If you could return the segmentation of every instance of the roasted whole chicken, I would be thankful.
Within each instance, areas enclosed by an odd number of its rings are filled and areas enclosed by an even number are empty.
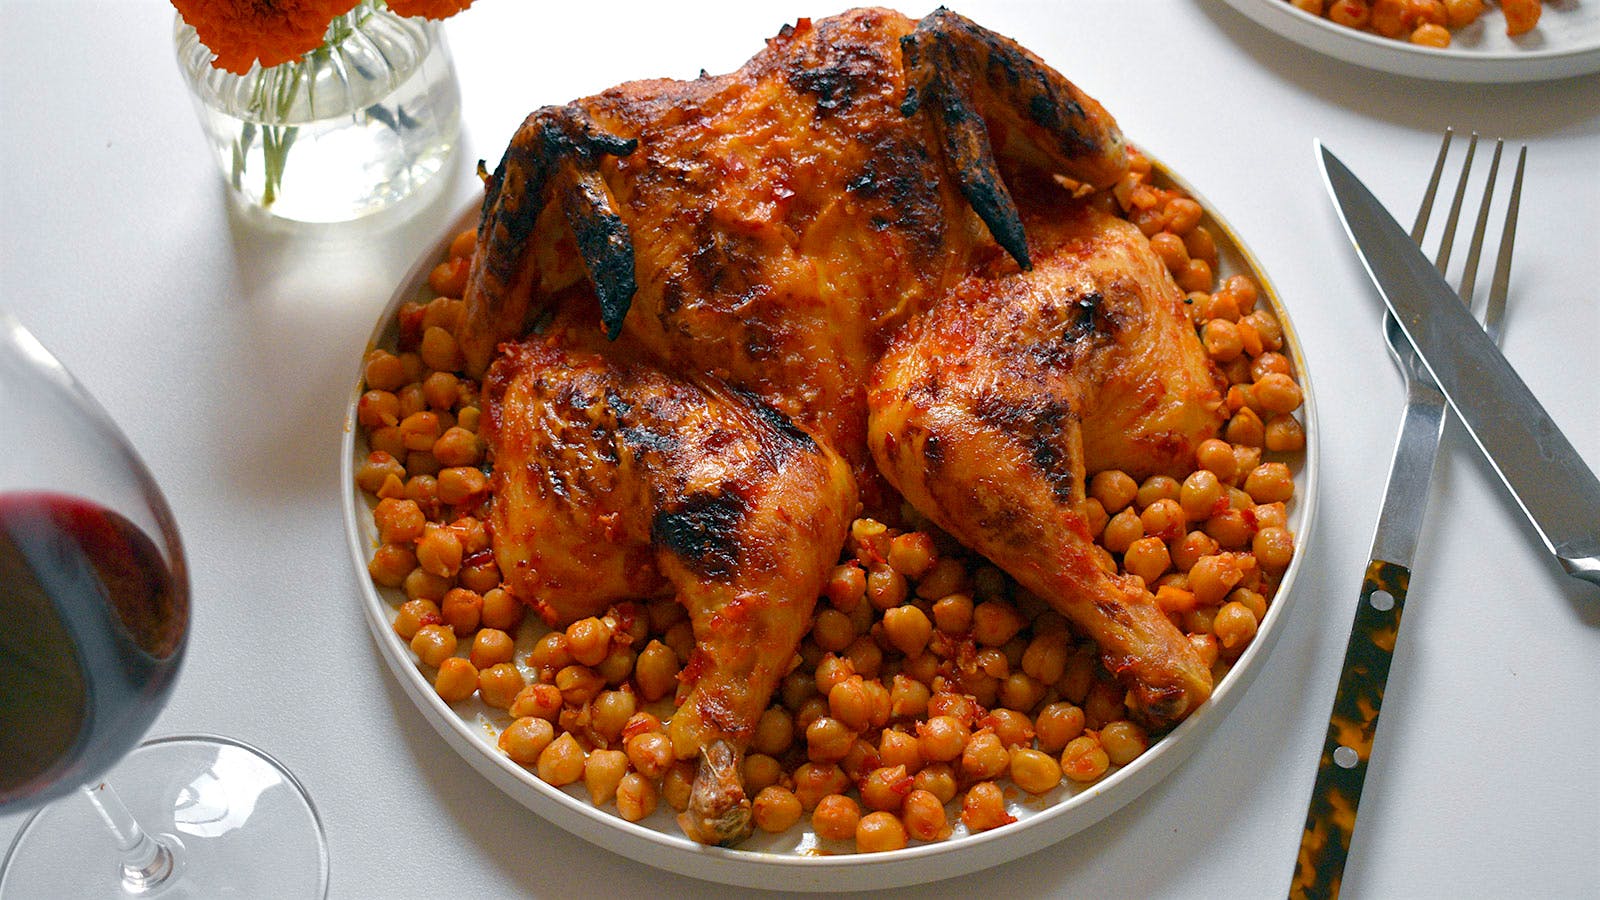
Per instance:
[[[683,675],[686,697],[668,727],[678,757],[701,761],[683,829],[698,842],[732,844],[751,832],[750,802],[740,785],[740,755],[808,628],[814,605],[858,511],[893,518],[903,500],[1052,605],[1099,645],[1105,666],[1125,684],[1133,712],[1159,728],[1179,721],[1210,695],[1211,672],[1138,580],[1106,574],[1083,516],[1086,472],[1113,466],[1138,474],[1188,472],[1198,443],[1216,434],[1223,417],[1216,373],[1197,340],[1178,289],[1137,228],[1103,210],[1094,195],[1126,172],[1128,153],[1111,115],[1026,49],[943,8],[916,23],[892,11],[865,9],[785,28],[739,71],[719,77],[634,82],[529,116],[488,179],[461,334],[469,369],[485,375],[486,436],[493,459],[493,548],[508,590],[559,626],[627,599],[675,596],[689,612],[697,647]]]

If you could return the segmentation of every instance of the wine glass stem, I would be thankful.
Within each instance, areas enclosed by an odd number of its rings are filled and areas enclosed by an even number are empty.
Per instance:
[[[123,888],[129,893],[138,894],[147,893],[165,884],[175,873],[177,866],[172,850],[167,844],[149,835],[138,823],[108,783],[102,782],[81,789],[115,837],[120,852]]]

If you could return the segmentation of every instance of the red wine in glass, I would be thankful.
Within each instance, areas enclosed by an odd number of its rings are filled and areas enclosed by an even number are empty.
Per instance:
[[[0,736],[0,805],[25,799],[41,801],[73,789],[108,768],[137,742],[160,710],[178,672],[189,621],[185,579],[172,573],[155,541],[125,517],[88,500],[49,492],[0,492],[0,714],[6,721]]]
[[[0,898],[158,896],[163,900],[220,897],[326,897],[328,878],[327,846],[315,805],[291,772],[266,754],[238,740],[214,735],[160,737],[139,743],[173,691],[189,638],[189,583],[182,542],[164,496],[120,429],[56,358],[4,309],[0,308],[0,528],[0,813],[32,809],[0,861]]]

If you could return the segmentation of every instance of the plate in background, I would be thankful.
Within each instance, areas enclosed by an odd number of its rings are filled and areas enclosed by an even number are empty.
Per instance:
[[[1449,48],[1431,48],[1349,28],[1298,9],[1286,0],[1224,0],[1228,5],[1262,26],[1293,42],[1344,61],[1385,72],[1435,80],[1470,83],[1509,83],[1548,80],[1600,72],[1600,5],[1590,0],[1558,0],[1546,3],[1537,28],[1514,38],[1504,33],[1504,19],[1497,6],[1488,6],[1478,22],[1453,32]]]

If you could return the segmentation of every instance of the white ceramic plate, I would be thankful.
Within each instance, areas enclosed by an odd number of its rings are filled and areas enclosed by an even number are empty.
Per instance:
[[[1600,71],[1600,5],[1592,0],[1556,0],[1546,3],[1537,28],[1516,38],[1505,34],[1504,18],[1496,5],[1490,5],[1476,23],[1453,32],[1451,46],[1442,49],[1425,47],[1352,29],[1300,10],[1285,0],[1225,0],[1228,4],[1257,23],[1301,45],[1344,61],[1391,73],[1445,81],[1475,83],[1513,83],[1571,77]]]
[[[1087,787],[1063,786],[1037,799],[1009,789],[1008,806],[1017,823],[978,834],[968,834],[958,823],[952,839],[879,854],[857,854],[819,845],[804,821],[781,836],[758,832],[737,849],[701,846],[683,836],[665,802],[652,817],[637,825],[592,805],[580,783],[558,790],[503,755],[495,742],[508,717],[476,699],[452,705],[444,703],[431,687],[430,675],[391,627],[403,593],[376,587],[367,576],[367,564],[378,543],[372,517],[373,500],[354,484],[354,471],[368,451],[354,412],[362,389],[359,364],[351,388],[341,456],[343,499],[349,545],[362,587],[362,602],[373,637],[395,678],[447,743],[498,788],[554,824],[607,849],[643,863],[693,877],[747,887],[781,886],[794,891],[849,891],[904,886],[951,877],[1013,860],[1067,837],[1115,811],[1170,773],[1239,701],[1283,627],[1312,527],[1317,488],[1317,434],[1315,403],[1301,347],[1290,320],[1259,265],[1199,194],[1180,182],[1208,211],[1206,224],[1216,237],[1224,273],[1250,271],[1285,328],[1285,350],[1292,358],[1306,401],[1301,412],[1308,443],[1302,459],[1294,465],[1296,494],[1289,507],[1289,524],[1296,537],[1296,554],[1254,641],[1204,705],[1136,760]],[[451,237],[476,222],[478,203],[463,211],[406,274],[372,333],[368,348],[395,345],[397,310],[405,301],[427,298],[427,274],[444,255]],[[524,624],[516,658],[521,661],[535,638],[536,625]]]

